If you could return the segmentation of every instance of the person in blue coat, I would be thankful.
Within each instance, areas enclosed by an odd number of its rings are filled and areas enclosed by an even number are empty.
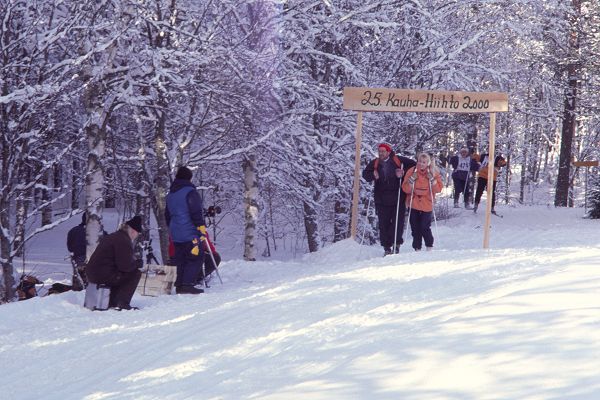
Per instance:
[[[195,186],[191,182],[193,175],[191,170],[182,165],[178,170],[166,199],[166,206],[165,215],[169,230],[175,249],[175,261],[177,268],[177,276],[175,284],[177,294],[201,294],[203,290],[195,287],[204,257],[201,241],[206,234],[203,204]]]

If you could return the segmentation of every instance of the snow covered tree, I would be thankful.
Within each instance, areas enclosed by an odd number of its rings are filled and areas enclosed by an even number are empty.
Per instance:
[[[572,156],[572,148],[574,137],[576,133],[577,115],[579,96],[580,76],[582,69],[580,54],[580,27],[578,22],[581,18],[581,0],[572,0],[571,3],[573,8],[568,15],[570,23],[570,28],[566,42],[567,64],[565,67],[565,79],[567,83],[564,95],[564,110],[562,122],[561,139],[561,149],[560,154],[558,176],[556,185],[555,206],[572,206],[572,197],[569,196],[569,189],[571,185],[570,165]]]
[[[554,205],[559,206],[573,206],[573,200],[570,189],[573,181],[573,176],[570,165],[573,154],[577,152],[578,136],[585,135],[587,116],[591,110],[598,110],[596,97],[598,87],[597,80],[593,78],[599,70],[599,64],[597,55],[600,39],[600,34],[597,29],[600,18],[600,6],[597,1],[583,0],[572,0],[568,3],[569,9],[564,13],[565,19],[568,23],[568,29],[564,31],[565,37],[563,41],[563,53],[556,54],[561,61],[561,77],[566,83],[564,87],[564,103],[562,120],[561,141],[559,167]]]
[[[268,249],[291,242],[294,251],[317,251],[324,243],[343,239],[348,236],[352,192],[355,116],[340,109],[343,86],[360,86],[509,92],[510,112],[497,118],[497,144],[517,174],[507,173],[499,183],[507,203],[516,177],[521,179],[518,198],[524,202],[545,184],[556,185],[555,203],[562,204],[578,175],[567,166],[572,156],[579,160],[596,159],[598,152],[600,69],[598,58],[600,5],[593,0],[531,2],[527,0],[482,2],[478,0],[405,2],[345,0],[323,1],[228,0],[201,2],[190,0],[109,0],[91,3],[69,0],[58,2],[0,2],[3,27],[0,37],[0,118],[2,163],[0,171],[0,251],[5,287],[13,287],[11,263],[31,235],[25,228],[34,217],[50,228],[61,220],[52,221],[53,208],[59,196],[71,194],[69,215],[80,212],[78,195],[86,188],[90,253],[102,229],[103,202],[112,197],[120,214],[141,213],[147,225],[154,213],[164,261],[169,238],[163,212],[166,194],[176,167],[185,164],[195,170],[195,181],[212,201],[219,201],[243,238],[245,259],[256,259],[259,238],[266,238]],[[402,114],[385,113],[364,115],[363,152],[365,159],[374,157],[375,144],[385,139],[404,155],[413,156],[419,151],[449,154],[465,143],[475,151],[486,151],[488,120],[484,115]]]
[[[596,172],[595,177],[590,180],[589,184],[591,188],[588,195],[588,202],[589,208],[587,216],[592,219],[600,219],[600,178]]]
[[[68,218],[70,214],[52,223],[28,232],[24,231],[26,223],[40,216],[65,194],[55,198],[45,195],[37,205],[34,200],[35,190],[54,191],[49,184],[48,176],[63,157],[71,151],[78,140],[61,136],[56,122],[60,117],[55,111],[62,106],[71,81],[68,64],[61,61],[63,53],[59,40],[68,30],[73,22],[67,16],[67,6],[57,3],[38,3],[31,5],[21,2],[4,2],[0,4],[3,27],[0,39],[0,150],[2,156],[0,175],[0,261],[2,265],[2,286],[1,301],[10,301],[14,295],[13,257],[22,252],[27,240],[42,231],[50,229]],[[49,222],[47,213],[44,218]]]

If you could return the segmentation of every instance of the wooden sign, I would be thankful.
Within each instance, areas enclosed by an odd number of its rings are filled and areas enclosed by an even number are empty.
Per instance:
[[[576,161],[578,162],[573,161],[572,164],[577,167],[590,167],[599,166],[599,161]]]
[[[356,146],[354,184],[351,223],[351,237],[356,238],[358,219],[358,205],[360,194],[359,188],[360,172],[360,149],[363,112],[432,112],[455,113],[489,113],[490,117],[489,148],[490,153],[494,155],[495,143],[496,112],[508,112],[508,94],[500,92],[475,92],[453,91],[423,90],[353,87],[345,87],[343,94],[343,109],[357,111],[357,124],[355,142]],[[486,218],[483,247],[489,248],[489,231],[491,224],[491,202],[488,200],[486,208]],[[488,181],[492,180],[492,169],[488,169]],[[492,197],[488,192],[488,199]],[[489,184],[487,190],[490,191]]]
[[[451,91],[422,90],[378,88],[355,87],[345,87],[343,94],[343,108],[347,110],[385,112],[436,112],[459,113],[475,113],[508,112],[508,94],[500,92],[473,92]]]

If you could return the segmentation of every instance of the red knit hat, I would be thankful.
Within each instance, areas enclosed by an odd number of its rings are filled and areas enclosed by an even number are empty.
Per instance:
[[[392,148],[390,144],[383,142],[385,143],[381,143],[378,145],[378,149],[381,148],[387,149],[385,150],[390,153],[392,152]]]

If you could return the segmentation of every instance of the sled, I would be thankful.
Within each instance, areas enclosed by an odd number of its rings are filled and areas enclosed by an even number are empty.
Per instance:
[[[177,266],[164,265],[150,264],[142,271],[142,275],[137,287],[136,292],[143,296],[154,296],[154,297],[166,294],[171,294],[172,290],[177,274]]]

